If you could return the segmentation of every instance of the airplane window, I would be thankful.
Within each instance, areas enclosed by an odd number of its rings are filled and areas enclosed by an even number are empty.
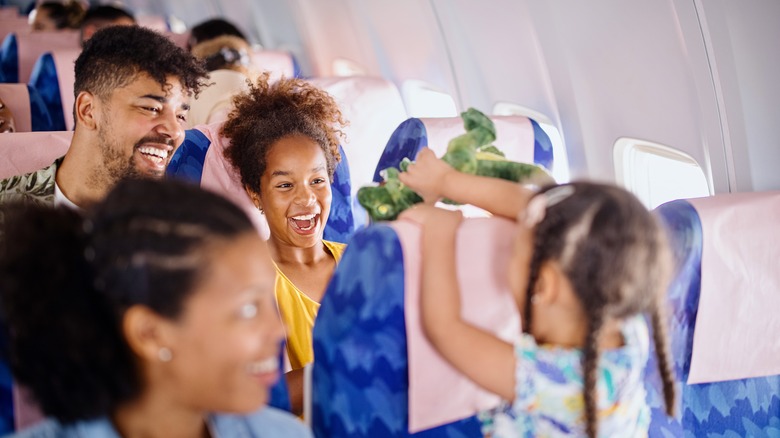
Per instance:
[[[368,75],[367,74],[366,70],[359,64],[351,60],[344,58],[338,58],[333,61],[332,65],[333,75],[339,77],[362,76]]]
[[[558,183],[570,182],[570,176],[567,156],[565,146],[560,132],[550,119],[542,113],[526,107],[510,102],[497,102],[494,106],[492,114],[498,116],[508,116],[517,115],[527,117],[536,121],[549,137],[552,144],[554,160],[552,175]]]
[[[614,149],[614,159],[617,181],[634,194],[650,209],[654,208],[661,204],[673,200],[709,196],[711,192],[705,174],[697,162],[689,155],[670,147],[655,143],[629,138],[619,138],[615,144]]]
[[[403,99],[406,105],[407,111],[410,117],[457,117],[458,113],[454,99],[448,94],[437,89],[431,85],[423,81],[415,80],[408,80],[403,82],[401,89]]]

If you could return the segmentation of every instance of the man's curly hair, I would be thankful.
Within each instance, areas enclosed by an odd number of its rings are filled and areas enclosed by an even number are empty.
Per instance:
[[[89,92],[101,98],[106,98],[116,89],[126,86],[140,74],[147,74],[162,86],[166,87],[166,79],[170,76],[176,77],[188,94],[196,96],[202,87],[206,85],[207,71],[202,63],[163,35],[141,26],[111,26],[98,31],[86,42],[82,51],[75,63],[75,82],[74,91],[76,98],[81,91]]]
[[[303,80],[283,78],[275,83],[270,83],[268,73],[263,73],[255,83],[249,83],[249,90],[236,96],[233,100],[234,108],[229,115],[220,133],[231,141],[224,155],[239,174],[243,185],[256,193],[260,193],[260,182],[267,165],[266,157],[273,144],[284,137],[297,134],[306,136],[317,142],[323,151],[327,162],[328,175],[332,180],[336,165],[341,159],[338,149],[339,145],[339,138],[344,133],[338,128],[346,125],[336,102],[328,93]]]

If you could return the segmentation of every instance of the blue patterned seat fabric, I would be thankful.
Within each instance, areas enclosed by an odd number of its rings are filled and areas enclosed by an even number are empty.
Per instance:
[[[659,206],[656,210],[667,228],[679,271],[669,290],[668,297],[672,308],[670,336],[672,340],[672,352],[675,370],[681,392],[682,407],[678,413],[686,437],[780,437],[780,375],[690,385],[686,383],[690,370],[694,332],[700,296],[702,249],[706,236],[702,236],[702,226],[697,212],[688,201],[678,200]]]
[[[0,69],[5,83],[19,83],[18,45],[16,35],[12,33],[6,36],[0,47]]]
[[[315,361],[313,367],[313,430],[316,437],[429,437],[481,437],[479,424],[475,416],[412,435],[408,431],[408,378],[404,308],[404,277],[402,248],[394,230],[386,225],[372,225],[355,233],[329,285],[321,304],[313,334]]]
[[[352,200],[348,161],[344,151],[339,145],[339,149],[342,159],[335,169],[334,177],[331,183],[332,197],[330,216],[324,231],[324,238],[331,241],[347,243],[355,228],[355,224],[352,212]],[[199,184],[201,179],[206,155],[211,143],[210,139],[202,132],[196,129],[190,129],[185,132],[185,140],[174,154],[166,172],[169,176],[182,179]]]
[[[37,89],[31,85],[28,84],[27,86],[30,103],[31,119],[31,127],[33,132],[48,131],[55,131],[47,106]]]
[[[44,53],[37,60],[31,74],[29,83],[39,94],[44,103],[50,117],[51,121],[52,130],[59,131],[66,131],[66,125],[59,83],[54,59],[51,53]]]
[[[427,146],[428,142],[426,128],[423,122],[417,118],[409,118],[398,126],[391,136],[379,160],[372,180],[377,183],[383,181],[379,171],[391,167],[398,168],[403,158],[414,159],[421,148]],[[551,139],[535,120],[530,119],[534,132],[534,163],[551,170],[553,163],[553,152]]]

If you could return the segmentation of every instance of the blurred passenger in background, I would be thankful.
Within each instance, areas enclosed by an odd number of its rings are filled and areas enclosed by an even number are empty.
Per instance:
[[[89,7],[81,23],[81,38],[82,44],[90,38],[96,31],[105,27],[117,25],[136,25],[135,17],[128,11],[118,6],[104,5]]]
[[[192,102],[188,121],[190,127],[224,121],[232,108],[232,100],[233,96],[248,89],[247,80],[255,75],[250,75],[250,46],[244,39],[230,35],[224,35],[200,43],[193,47],[191,53],[197,58],[205,62],[206,67],[209,71],[209,84]]]
[[[29,16],[29,22],[33,31],[52,31],[66,29],[79,29],[82,20],[86,11],[85,7],[80,1],[73,0],[63,2],[49,1],[40,3],[32,11]]]
[[[247,41],[246,35],[232,23],[222,18],[213,18],[200,23],[194,26],[190,31],[190,37],[188,41],[187,47],[190,51],[198,44],[217,37],[225,35],[235,36]]]

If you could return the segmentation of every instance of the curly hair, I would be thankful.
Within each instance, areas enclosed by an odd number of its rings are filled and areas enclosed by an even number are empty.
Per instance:
[[[69,209],[27,205],[9,205],[0,248],[0,312],[8,329],[10,362],[15,379],[30,388],[45,413],[64,423],[110,415],[120,405],[137,397],[142,390],[143,383],[138,362],[125,339],[121,328],[124,312],[133,305],[144,305],[163,317],[174,319],[179,316],[187,299],[208,266],[207,254],[204,249],[209,243],[229,240],[253,231],[253,226],[242,210],[223,198],[184,182],[145,180],[123,180],[85,219]]]
[[[598,340],[604,325],[609,319],[621,319],[643,313],[651,317],[654,341],[662,380],[667,410],[671,415],[674,405],[674,386],[664,320],[663,293],[668,285],[671,265],[671,254],[662,229],[656,220],[634,195],[616,186],[585,182],[576,182],[566,185],[573,189],[573,193],[547,208],[544,219],[536,226],[523,324],[526,328],[531,326],[533,290],[543,261],[554,260],[560,263],[584,309],[588,322],[582,361],[584,380],[583,392],[587,435],[592,438],[598,435],[596,384],[599,352]],[[550,186],[541,190],[539,196],[566,186]]]
[[[326,92],[303,80],[283,78],[275,83],[270,83],[269,76],[267,72],[259,77],[256,83],[250,84],[247,92],[237,95],[233,100],[234,108],[229,115],[220,133],[231,141],[225,152],[225,156],[232,166],[240,175],[242,184],[259,194],[260,190],[261,178],[267,167],[266,157],[273,144],[284,137],[295,134],[303,135],[317,142],[323,151],[327,162],[328,175],[332,180],[336,165],[341,159],[338,149],[339,145],[339,137],[344,135],[335,125],[345,126],[346,124],[334,99]]]
[[[207,72],[202,63],[163,35],[141,26],[113,26],[98,30],[85,44],[81,53],[75,62],[75,78],[74,93],[76,97],[84,90],[105,99],[113,90],[127,85],[140,74],[145,73],[165,88],[168,76],[176,77],[188,94],[196,96],[202,87],[207,84],[206,78]]]

